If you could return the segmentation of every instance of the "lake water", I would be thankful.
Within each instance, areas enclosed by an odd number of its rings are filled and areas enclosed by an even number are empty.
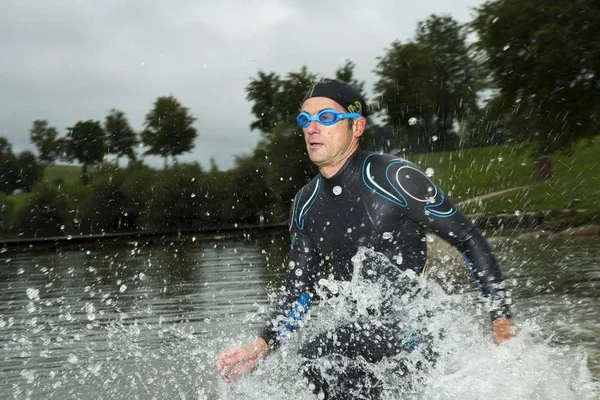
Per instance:
[[[226,347],[253,339],[268,319],[269,293],[281,283],[287,248],[287,234],[280,237],[200,240],[148,245],[129,243],[116,246],[54,251],[4,251],[0,260],[0,399],[314,399],[296,370],[300,362],[294,351],[303,338],[339,317],[318,314],[308,319],[308,327],[272,356],[252,374],[229,386],[216,376],[214,357]],[[402,383],[410,377],[391,376],[384,398],[487,399],[597,399],[600,373],[600,241],[591,239],[542,239],[511,237],[491,239],[512,291],[515,319],[522,330],[518,338],[503,346],[493,345],[486,311],[461,261],[442,246],[432,251],[430,282],[434,296],[420,304],[410,304],[407,309],[438,308],[430,323],[432,328],[443,326],[445,334],[440,343],[440,360],[408,390]],[[369,300],[369,292],[357,287],[352,291]]]

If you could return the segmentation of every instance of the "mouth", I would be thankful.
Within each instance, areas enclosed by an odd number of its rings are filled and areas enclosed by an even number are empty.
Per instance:
[[[308,144],[310,149],[313,150],[315,150],[321,148],[323,145],[323,143],[317,142],[309,142]]]

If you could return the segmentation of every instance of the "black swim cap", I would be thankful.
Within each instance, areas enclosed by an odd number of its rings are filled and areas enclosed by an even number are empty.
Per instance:
[[[346,82],[336,79],[330,79],[326,78],[312,85],[312,86],[305,96],[302,102],[303,104],[308,98],[319,97],[325,97],[335,101],[351,113],[358,113],[365,117],[368,115],[368,109],[365,101],[360,92]]]

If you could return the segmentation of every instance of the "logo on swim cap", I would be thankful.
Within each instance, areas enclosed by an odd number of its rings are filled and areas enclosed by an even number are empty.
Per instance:
[[[325,97],[335,101],[351,113],[358,113],[365,117],[368,115],[368,111],[365,100],[358,90],[346,82],[336,79],[325,78],[318,82],[314,83],[303,99],[302,103],[304,103],[307,99],[315,97]]]

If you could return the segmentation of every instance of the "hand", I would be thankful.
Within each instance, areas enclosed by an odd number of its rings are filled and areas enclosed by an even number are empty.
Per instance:
[[[254,341],[242,347],[236,348],[229,348],[217,357],[216,365],[219,373],[224,380],[228,383],[232,383],[233,380],[244,374],[253,370],[258,364],[269,352],[268,346],[264,339],[259,338]]]
[[[494,340],[496,344],[501,344],[509,340],[517,335],[518,330],[510,318],[498,318],[492,322],[492,327],[494,336]]]

